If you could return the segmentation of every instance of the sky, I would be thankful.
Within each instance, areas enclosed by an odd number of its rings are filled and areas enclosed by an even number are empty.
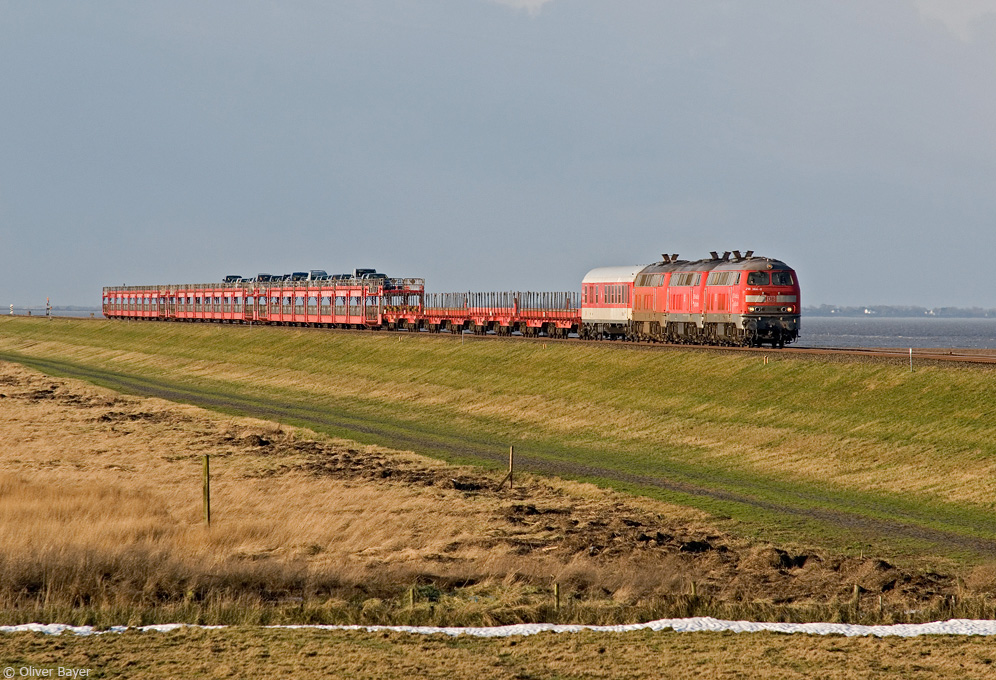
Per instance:
[[[229,274],[283,273],[318,268],[334,273],[371,266],[392,276],[424,277],[429,291],[576,290],[591,267],[653,263],[665,252],[696,260],[715,250],[748,250],[785,261],[798,272],[804,304],[996,307],[991,263],[996,249],[996,0],[562,0],[108,1],[0,1],[0,305],[100,305],[101,286],[216,281]]]

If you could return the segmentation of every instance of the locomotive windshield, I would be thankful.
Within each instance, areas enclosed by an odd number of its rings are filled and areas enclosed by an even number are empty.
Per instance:
[[[769,285],[784,286],[793,285],[794,282],[792,273],[787,271],[778,271],[770,273],[766,271],[754,271],[749,273],[747,281],[748,285]]]

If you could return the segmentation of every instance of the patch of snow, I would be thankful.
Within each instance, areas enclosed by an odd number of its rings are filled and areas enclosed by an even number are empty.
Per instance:
[[[798,633],[819,635],[916,637],[926,635],[996,636],[996,621],[959,619],[918,624],[867,625],[828,623],[796,623],[727,621],[706,617],[680,619],[663,619],[640,624],[601,626],[542,624],[522,624],[494,627],[369,626],[357,625],[290,625],[266,626],[272,629],[303,629],[337,631],[396,632],[416,634],[443,634],[452,636],[499,637],[524,636],[547,632],[556,633],[574,633],[585,631],[617,633],[647,630],[672,630],[676,632],[698,632],[705,631],[745,633],[766,631],[784,633]],[[120,633],[130,630],[165,633],[184,628],[195,628],[203,630],[223,629],[228,626],[211,626],[184,624],[166,624],[137,627],[117,626],[106,629],[97,629],[91,626],[72,626],[64,624],[31,624],[0,626],[0,633],[33,632],[54,635],[67,633],[84,636],[99,634]]]

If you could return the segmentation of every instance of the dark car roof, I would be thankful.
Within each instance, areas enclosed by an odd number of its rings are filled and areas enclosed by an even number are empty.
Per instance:
[[[754,256],[750,258],[743,258],[738,260],[706,259],[693,261],[683,260],[656,263],[648,266],[640,272],[646,274],[691,271],[695,272],[710,271],[740,271],[773,270],[786,270],[791,269],[788,265],[777,259]]]

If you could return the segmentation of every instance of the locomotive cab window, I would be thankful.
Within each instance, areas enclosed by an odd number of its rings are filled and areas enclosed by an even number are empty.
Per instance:
[[[747,282],[748,285],[770,285],[770,278],[768,272],[762,271],[754,271],[749,274]]]
[[[780,272],[772,272],[771,276],[773,285],[782,286],[788,286],[794,284],[793,278],[791,273],[786,271]]]

